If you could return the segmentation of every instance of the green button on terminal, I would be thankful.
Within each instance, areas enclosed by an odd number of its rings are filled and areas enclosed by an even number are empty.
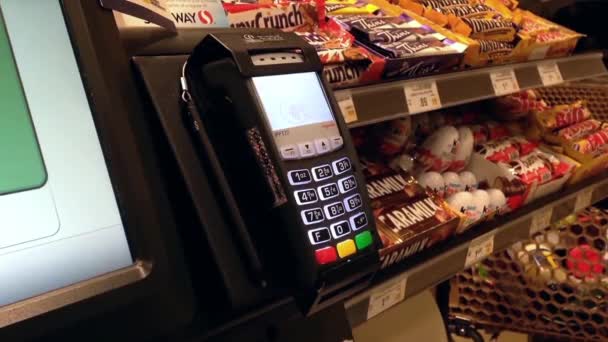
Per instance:
[[[356,235],[355,238],[356,244],[358,249],[361,250],[371,245],[372,241],[372,236],[370,232],[369,231],[365,231],[361,233]]]

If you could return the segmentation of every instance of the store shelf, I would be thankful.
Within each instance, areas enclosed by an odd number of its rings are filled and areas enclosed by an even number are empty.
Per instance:
[[[594,77],[608,75],[608,72],[602,60],[604,54],[598,53],[589,53],[556,59],[535,61],[530,62],[470,70],[402,81],[396,81],[335,91],[336,99],[348,102],[352,101],[356,114],[351,113],[347,121],[350,127],[361,126],[410,115],[405,94],[404,88],[417,84],[431,82],[435,83],[440,102],[440,108],[449,107],[473,102],[498,96],[494,89],[492,77],[498,73],[513,71],[520,90],[540,87],[544,85],[538,68],[556,63],[563,81],[551,82],[552,85]],[[508,88],[506,93],[500,95],[515,92]]]
[[[456,237],[442,248],[434,248],[431,252],[414,259],[410,265],[406,265],[397,272],[380,278],[373,286],[345,302],[348,319],[354,328],[374,316],[413,296],[450,278],[455,274],[465,269],[465,264],[469,250],[474,251],[480,249],[476,247],[493,240],[493,251],[498,251],[506,248],[518,241],[528,238],[531,234],[568,215],[608,197],[608,179],[604,174],[565,190],[540,199],[517,211],[473,228],[462,235]],[[492,253],[486,251],[477,261]]]

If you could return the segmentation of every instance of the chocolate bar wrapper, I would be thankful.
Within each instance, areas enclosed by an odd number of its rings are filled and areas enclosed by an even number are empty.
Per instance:
[[[391,58],[416,57],[427,56],[435,56],[445,54],[451,54],[455,52],[452,48],[444,44],[438,40],[432,40],[419,41],[401,41],[390,43],[383,43],[377,42],[369,45],[371,48],[377,51],[384,56]]]
[[[492,102],[496,115],[504,120],[516,120],[526,116],[532,112],[546,110],[548,107],[544,100],[543,100],[532,90],[527,90],[514,94],[500,97]]]
[[[325,3],[325,7],[326,15],[330,16],[337,15],[368,15],[377,14],[380,10],[380,8],[372,4],[362,2],[358,3],[334,2],[329,1]]]
[[[547,141],[554,144],[567,144],[578,141],[600,129],[603,128],[603,123],[599,121],[594,119],[590,119],[566,127],[555,131],[548,132],[542,137]]]
[[[430,197],[418,183],[408,174],[391,170],[386,170],[382,173],[367,177],[367,188],[378,229],[386,246],[380,252],[381,260],[383,269],[403,261],[412,256],[446,239],[453,234],[459,222],[459,216],[450,209],[443,201],[436,197]]]
[[[588,109],[583,101],[578,101],[571,104],[562,105],[558,105],[543,111],[535,112],[534,117],[539,127],[544,131],[550,131],[563,128],[588,119],[591,117],[591,113]]]
[[[288,2],[264,4],[237,4],[223,3],[225,11],[231,28],[276,28],[284,31],[305,30],[313,30],[319,23],[324,21],[323,15],[324,11],[318,8],[315,2]]]
[[[334,64],[328,64],[323,67],[323,74],[333,88],[338,88],[356,85],[366,84],[375,82],[381,79],[385,66],[386,60],[373,53],[370,52],[370,62],[366,64],[358,62],[346,62]],[[366,51],[363,47],[355,46]]]
[[[571,148],[575,151],[582,154],[590,154],[594,153],[604,146],[608,144],[608,129],[605,129],[592,133],[585,137],[571,144]]]
[[[420,23],[408,16],[390,16],[380,17],[376,16],[356,15],[351,16],[343,15],[332,16],[333,20],[338,23],[348,31],[352,32],[354,28],[364,32],[369,30],[378,29],[413,28],[418,28],[422,26]]]
[[[520,154],[519,148],[515,142],[509,139],[504,139],[496,141],[489,141],[480,145],[476,147],[476,152],[482,156],[487,160],[496,163],[508,163],[519,158]]]
[[[459,20],[453,25],[451,25],[452,30],[475,39],[501,41],[510,42],[515,39],[516,29],[512,21],[507,19],[486,19],[464,18]]]
[[[362,30],[357,28],[353,28],[352,33],[356,36],[359,41],[373,43],[390,43],[402,41],[420,41],[438,39],[436,40],[441,40],[445,38],[444,36],[426,27],[422,26],[415,28],[394,28],[380,29]]]
[[[518,35],[527,42],[523,53],[527,60],[532,60],[559,57],[570,55],[574,50],[580,38],[585,36],[581,34],[537,16],[531,12],[518,9],[513,12],[521,17],[520,28]]]
[[[458,6],[471,4],[469,0],[417,0],[415,1],[425,6],[433,8],[444,8]]]
[[[465,5],[446,7],[435,8],[436,11],[444,15],[451,15],[455,16],[459,18],[471,18],[488,19],[492,19],[501,18],[501,15],[492,8],[484,4],[469,4]]]

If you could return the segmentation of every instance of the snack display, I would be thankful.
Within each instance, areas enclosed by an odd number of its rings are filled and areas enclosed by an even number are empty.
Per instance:
[[[595,119],[583,101],[576,101],[567,105],[549,106],[536,91],[528,90],[521,93],[482,103],[420,114],[356,129],[357,149],[366,166],[366,172],[375,185],[369,191],[373,201],[379,197],[383,197],[382,211],[376,211],[378,220],[385,228],[384,239],[386,247],[395,248],[408,239],[402,234],[411,234],[410,226],[404,225],[402,219],[410,219],[410,209],[397,211],[400,206],[407,206],[412,200],[386,196],[390,193],[385,186],[398,183],[382,179],[388,175],[405,174],[416,175],[407,179],[404,192],[413,197],[413,183],[438,204],[450,209],[456,222],[450,233],[460,234],[501,215],[515,211],[539,198],[558,191],[568,184],[585,162],[570,155],[569,151],[607,158],[608,154],[608,127],[602,121]],[[546,138],[552,136],[564,153],[556,152],[555,145],[550,146]],[[425,243],[401,247],[414,251]],[[534,129],[540,133],[533,136],[527,134]],[[391,19],[391,25],[401,22]],[[442,226],[437,221],[433,225]]]
[[[463,63],[468,66],[481,66],[489,64],[497,64],[549,57],[565,56],[571,53],[582,35],[540,18],[527,11],[519,10],[517,1],[509,0],[488,0],[448,1],[402,0],[392,2],[385,0],[369,0],[384,11],[393,14],[404,13],[425,24],[431,26],[449,39],[456,41],[467,46]]]

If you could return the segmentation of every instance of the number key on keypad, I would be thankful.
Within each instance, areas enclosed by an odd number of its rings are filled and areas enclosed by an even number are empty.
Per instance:
[[[307,184],[311,182],[312,181],[310,172],[306,169],[303,169],[299,170],[295,170],[289,171],[288,175],[289,181],[291,185],[298,185]]]
[[[341,221],[330,225],[330,227],[332,234],[335,239],[337,239],[350,233],[351,231],[349,225],[347,221]]]
[[[312,168],[313,176],[315,180],[316,181],[320,181],[329,178],[333,176],[332,170],[330,166],[326,164],[327,165],[323,165],[316,167]]]
[[[308,225],[320,222],[324,220],[325,218],[321,209],[322,208],[315,208],[311,209],[303,210],[301,211],[301,215],[303,222],[307,225]]]
[[[304,190],[295,191],[294,193],[295,197],[297,203],[300,205],[308,204],[317,202],[318,200],[317,194],[314,189],[306,189]]]
[[[349,221],[351,226],[353,230],[358,230],[364,227],[368,224],[368,220],[365,213],[362,212],[354,215],[350,217]]]
[[[345,210],[344,206],[342,202],[337,202],[324,206],[324,210],[327,218],[329,220],[335,218],[344,214]]]
[[[343,173],[351,169],[351,163],[349,159],[350,158],[345,157],[345,158],[340,159],[332,163],[335,174],[338,175]]]
[[[346,177],[339,180],[338,183],[340,190],[342,193],[346,193],[356,188],[357,184],[354,176],[350,176]]]
[[[344,199],[344,203],[347,211],[350,212],[357,209],[361,207],[362,203],[362,199],[360,194],[355,194]]]
[[[319,193],[321,200],[324,200],[332,198],[338,196],[339,194],[338,186],[334,183],[330,183],[319,187],[317,189]]]

